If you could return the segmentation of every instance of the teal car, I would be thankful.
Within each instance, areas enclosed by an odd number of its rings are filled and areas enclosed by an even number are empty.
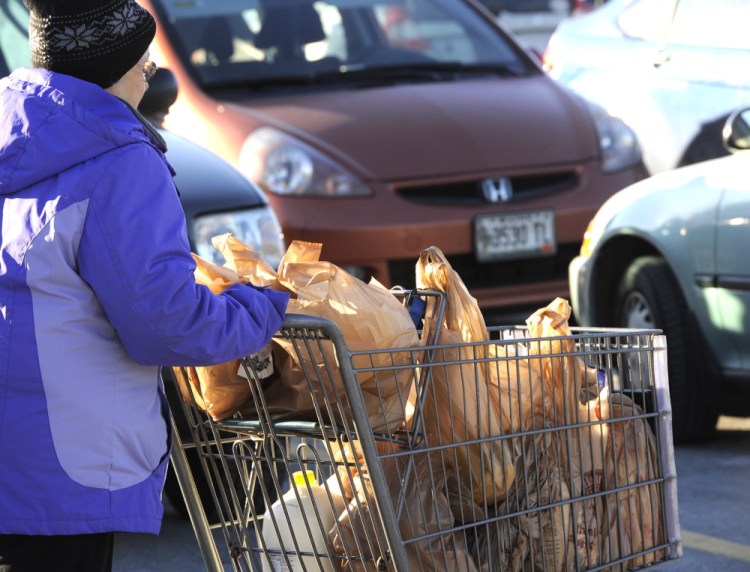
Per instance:
[[[731,115],[724,129],[724,142],[731,155],[658,174],[628,187],[606,201],[589,224],[580,253],[569,265],[570,300],[578,324],[588,326],[659,328],[667,337],[668,370],[675,442],[689,442],[711,437],[719,415],[750,416],[750,219],[750,107]]]

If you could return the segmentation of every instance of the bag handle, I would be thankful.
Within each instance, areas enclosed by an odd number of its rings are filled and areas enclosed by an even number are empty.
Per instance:
[[[448,286],[448,275],[449,271],[452,267],[443,253],[437,246],[430,246],[421,252],[417,265],[417,283],[419,287],[435,289],[445,293]]]

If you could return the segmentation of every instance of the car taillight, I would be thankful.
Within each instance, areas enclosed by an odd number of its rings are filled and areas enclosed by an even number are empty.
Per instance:
[[[571,15],[575,15],[575,14],[587,12],[592,10],[593,8],[591,4],[585,0],[573,0],[571,8]]]
[[[555,62],[554,62],[556,50],[555,47],[556,42],[554,34],[549,40],[542,54],[542,64],[543,68],[546,72],[550,72],[554,68]]]

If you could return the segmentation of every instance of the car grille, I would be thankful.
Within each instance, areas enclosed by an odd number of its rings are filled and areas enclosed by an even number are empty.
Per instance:
[[[556,280],[567,279],[568,264],[579,253],[580,243],[558,245],[558,252],[553,256],[539,257],[483,263],[478,263],[473,255],[446,256],[450,263],[469,289],[476,288],[488,288],[506,285],[517,285]],[[411,259],[389,261],[389,270],[391,282],[409,288],[415,287],[415,261]]]
[[[482,179],[443,184],[411,187],[407,186],[399,186],[396,190],[397,195],[411,202],[423,204],[466,206],[487,204],[487,200],[482,191]],[[576,187],[578,183],[578,175],[574,172],[567,171],[563,172],[509,177],[513,191],[513,196],[509,202],[534,198],[544,195],[565,191]]]

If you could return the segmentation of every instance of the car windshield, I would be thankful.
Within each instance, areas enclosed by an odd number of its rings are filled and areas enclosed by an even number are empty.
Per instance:
[[[19,67],[27,67],[31,65],[30,49],[28,42],[28,29],[29,15],[21,0],[0,0],[0,77]]]
[[[187,2],[183,0],[159,0],[158,7],[163,13],[166,29],[185,64],[205,89],[237,86],[266,87],[270,85],[402,80],[426,81],[467,74],[522,75],[537,71],[527,58],[480,14],[461,2],[450,0],[214,0],[208,2]]]

